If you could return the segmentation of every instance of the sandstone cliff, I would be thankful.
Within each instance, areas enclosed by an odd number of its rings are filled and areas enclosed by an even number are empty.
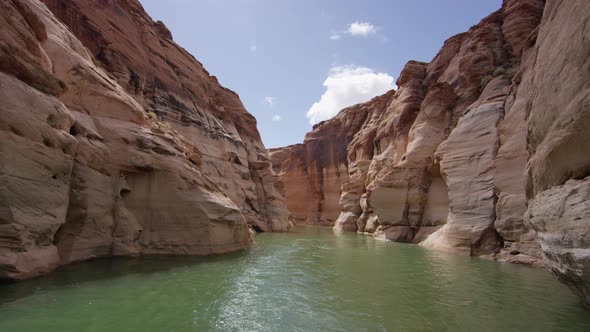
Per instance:
[[[45,1],[48,7],[38,0],[9,0],[0,2],[0,144],[2,160],[0,167],[0,278],[19,279],[46,273],[63,264],[97,257],[148,254],[212,254],[244,249],[252,245],[247,223],[260,230],[286,231],[289,227],[288,214],[271,169],[271,162],[257,132],[255,119],[245,110],[237,95],[221,86],[192,56],[173,42],[171,34],[161,22],[154,23],[137,1]]]
[[[507,0],[500,9],[466,32],[450,38],[430,63],[411,61],[403,69],[397,82],[398,89],[365,103],[344,109],[334,118],[316,125],[306,136],[303,144],[270,151],[274,166],[281,165],[288,206],[294,217],[305,222],[333,224],[336,230],[367,232],[383,239],[418,243],[433,248],[476,255],[491,255],[499,259],[532,264],[539,264],[540,251],[523,219],[526,208],[525,181],[526,152],[525,105],[515,100],[515,94],[521,77],[523,53],[542,16],[544,0],[521,1]],[[304,210],[306,206],[313,206],[312,212]]]
[[[590,61],[588,55],[590,44],[590,3],[582,0],[567,1],[551,0],[505,0],[501,9],[486,18],[467,32],[450,38],[430,63],[408,62],[397,83],[400,89],[366,103],[345,109],[333,119],[317,125],[305,138],[304,144],[272,150],[273,165],[285,180],[288,207],[311,205],[319,207],[313,215],[292,211],[303,220],[334,224],[335,229],[371,233],[380,238],[419,243],[426,247],[475,255],[483,255],[515,263],[540,264],[541,260],[590,307],[590,153],[586,145],[590,138]],[[301,187],[311,188],[315,195],[298,195]],[[338,200],[341,213],[335,221],[335,205]],[[341,187],[339,199],[334,193],[337,186]],[[329,196],[322,192],[331,187]],[[305,174],[312,174],[305,184]]]
[[[167,124],[188,140],[196,143],[202,155],[202,172],[213,180],[241,210],[249,224],[262,231],[285,231],[289,229],[288,215],[282,196],[275,190],[270,161],[257,129],[255,118],[245,110],[237,94],[221,86],[215,77],[210,75],[196,59],[173,41],[171,34],[162,22],[153,22],[137,0],[66,1],[62,0],[43,0],[51,10],[93,54],[98,64],[113,76],[122,87],[149,113],[156,116],[158,120]]]
[[[527,58],[526,68],[514,102],[521,104],[526,115],[527,146],[528,150],[527,187],[528,208],[526,219],[535,233],[544,255],[545,265],[585,301],[590,308],[590,148],[588,144],[590,138],[590,2],[582,0],[566,1],[548,0],[535,44]]]
[[[300,144],[277,149],[269,149],[273,166],[284,182],[288,209],[296,222],[302,222],[310,224],[318,224],[333,225],[341,210],[339,203],[342,182],[348,177],[347,162],[347,146],[355,133],[359,131],[365,122],[369,121],[373,116],[376,120],[385,104],[393,94],[389,93],[383,96],[376,98],[369,103],[352,107],[342,112],[332,119],[314,126],[314,130],[306,135],[304,144]]]

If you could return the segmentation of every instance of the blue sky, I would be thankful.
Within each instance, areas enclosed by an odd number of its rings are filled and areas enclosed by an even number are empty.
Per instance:
[[[172,32],[175,40],[202,62],[211,74],[217,76],[221,84],[237,92],[248,110],[257,118],[259,129],[266,147],[277,147],[302,142],[305,134],[312,129],[311,123],[327,118],[348,104],[365,101],[391,88],[407,60],[430,61],[448,37],[464,31],[501,6],[501,0],[364,0],[176,0],[172,1],[152,0],[140,0],[153,19],[163,21]]]

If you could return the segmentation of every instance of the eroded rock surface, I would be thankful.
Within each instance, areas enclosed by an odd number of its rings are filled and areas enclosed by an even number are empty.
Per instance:
[[[399,90],[389,94],[388,106],[380,106],[378,111],[370,111],[373,101],[351,108],[365,111],[366,116],[363,125],[354,124],[347,133],[347,157],[345,161],[349,176],[332,177],[341,187],[341,213],[334,225],[334,229],[367,232],[384,239],[415,242],[427,247],[488,257],[514,263],[538,265],[544,264],[590,306],[590,113],[590,2],[581,0],[568,1],[548,0],[506,0],[499,11],[489,16],[468,31],[447,40],[438,54],[428,65],[410,61],[398,79]],[[305,161],[293,169],[294,151],[290,156],[282,150],[273,165],[282,165],[282,176],[288,178],[311,171],[319,156],[307,154]],[[317,137],[322,128],[341,128],[337,126],[350,110],[346,108],[335,118],[317,126],[307,137]],[[317,195],[307,197],[308,204],[317,204]],[[299,196],[297,204],[305,206],[305,197]],[[323,133],[325,142],[334,136]],[[286,193],[292,190],[286,181]],[[330,151],[343,151],[336,146]]]
[[[289,210],[301,220],[332,224],[336,230],[365,232],[386,240],[420,243],[424,246],[449,251],[486,256],[517,263],[540,264],[540,252],[533,235],[523,222],[526,209],[525,174],[527,152],[525,122],[526,105],[516,99],[516,94],[522,75],[521,60],[529,58],[530,39],[541,19],[545,2],[541,0],[522,1],[506,0],[500,10],[490,15],[466,32],[450,38],[430,63],[411,61],[403,69],[397,82],[398,90],[341,111],[335,118],[318,124],[306,137],[303,144],[276,150],[273,165],[281,169]],[[314,206],[313,213],[303,210],[307,206]]]
[[[91,51],[99,65],[103,68],[149,113],[191,142],[195,142],[202,155],[202,173],[212,179],[242,211],[248,223],[263,231],[287,231],[290,226],[284,200],[274,187],[270,159],[257,131],[255,118],[246,111],[237,94],[219,84],[193,56],[173,41],[171,33],[161,21],[153,22],[137,0],[129,1],[125,0],[83,1],[43,0],[54,14],[71,29],[74,34]]]
[[[340,213],[341,185],[349,176],[347,166],[347,147],[355,135],[368,120],[377,112],[381,112],[391,93],[371,100],[368,104],[357,105],[344,110],[332,119],[315,125],[313,131],[307,134],[303,143],[282,148],[269,150],[274,168],[281,171],[280,176],[284,182],[288,209],[295,221],[304,223],[333,225]]]
[[[590,48],[590,2],[577,0],[567,2],[548,0],[534,48],[530,50],[530,57],[515,102],[524,105],[527,121],[528,145],[527,188],[528,208],[526,219],[536,234],[545,258],[545,264],[590,307],[590,149],[588,145],[590,138],[590,60],[588,56]]]
[[[255,120],[244,108],[236,94],[224,88],[189,54],[173,42],[170,33],[161,22],[154,23],[136,1],[46,1],[50,9],[38,0],[10,0],[0,2],[0,144],[2,159],[0,167],[0,278],[21,279],[47,273],[61,265],[97,257],[148,254],[214,254],[246,249],[252,244],[247,223],[260,230],[284,231],[289,229],[288,215],[266,151],[260,140]]]

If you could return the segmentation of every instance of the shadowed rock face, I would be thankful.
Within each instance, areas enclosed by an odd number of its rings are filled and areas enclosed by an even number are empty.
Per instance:
[[[42,2],[35,0],[12,0],[0,2],[0,144],[2,159],[0,166],[0,279],[22,279],[46,273],[61,265],[97,257],[148,254],[214,254],[246,249],[252,244],[246,223],[253,224],[259,230],[289,230],[288,215],[265,149],[260,141],[254,118],[245,111],[237,95],[219,85],[192,56],[172,42],[170,34],[162,23],[153,23],[136,1],[47,1],[50,6],[71,28],[65,27]]]
[[[590,2],[579,0],[565,2],[552,0],[547,2],[535,45],[529,52],[526,68],[514,103],[523,104],[527,120],[526,125],[529,157],[526,176],[528,205],[526,219],[536,234],[544,255],[546,265],[590,307],[590,150],[588,146],[590,139],[590,59],[588,55],[590,48]]]
[[[273,165],[277,168],[281,165],[281,175],[284,181],[288,207],[296,218],[308,222],[332,224],[336,230],[367,232],[381,239],[419,243],[428,247],[474,255],[490,255],[497,259],[530,264],[540,264],[540,250],[522,219],[526,210],[525,177],[526,155],[525,105],[514,98],[521,78],[521,59],[526,58],[527,41],[539,23],[543,12],[544,1],[513,1],[505,1],[501,9],[487,17],[468,31],[448,39],[431,63],[411,61],[403,69],[397,82],[398,89],[368,102],[345,109],[334,118],[317,125],[307,134],[303,145],[296,145],[272,151]],[[315,207],[312,212],[304,210],[307,205]]]

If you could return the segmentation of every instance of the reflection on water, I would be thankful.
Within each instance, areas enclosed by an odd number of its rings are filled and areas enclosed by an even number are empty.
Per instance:
[[[340,234],[336,236],[328,229],[319,227],[298,227],[293,234],[257,234],[257,245],[249,252],[216,257],[202,258],[181,257],[101,260],[67,267],[49,276],[31,281],[0,285],[0,331],[222,331],[411,331],[436,330],[461,331],[590,331],[590,316],[572,294],[545,270],[497,263],[479,259],[426,250],[417,246],[379,241],[357,234]]]

